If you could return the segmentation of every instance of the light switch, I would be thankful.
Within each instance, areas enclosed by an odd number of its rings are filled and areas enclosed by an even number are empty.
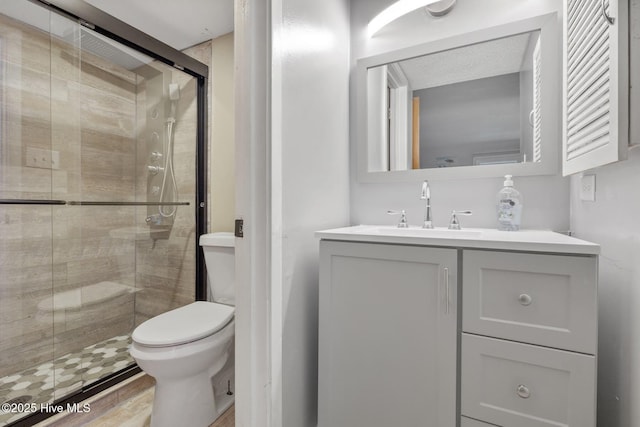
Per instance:
[[[596,184],[595,175],[583,175],[581,178],[580,199],[583,201],[595,201],[595,186]]]

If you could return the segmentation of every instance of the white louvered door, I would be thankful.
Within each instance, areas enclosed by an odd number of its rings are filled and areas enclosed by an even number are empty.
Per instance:
[[[533,118],[532,122],[533,130],[533,162],[540,162],[542,159],[542,113],[541,108],[542,66],[542,59],[540,45],[540,39],[537,40],[533,54],[533,78],[534,82],[533,93]]]
[[[627,155],[629,118],[628,107],[629,86],[628,63],[628,0],[565,0],[564,20],[563,127],[563,175],[568,175],[624,159]]]

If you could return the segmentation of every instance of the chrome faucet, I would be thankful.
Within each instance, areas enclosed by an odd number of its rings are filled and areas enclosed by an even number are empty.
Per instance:
[[[425,214],[422,228],[429,229],[433,228],[431,208],[430,201],[430,191],[429,184],[427,180],[425,180],[422,185],[421,195],[421,199],[426,201]]]

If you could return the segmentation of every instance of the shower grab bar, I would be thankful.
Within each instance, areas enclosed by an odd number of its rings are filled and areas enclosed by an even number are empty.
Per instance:
[[[186,206],[190,205],[190,202],[129,202],[107,201],[70,201],[66,204],[74,206],[82,206],[80,205],[89,206]]]
[[[189,206],[191,202],[129,202],[107,201],[76,201],[54,200],[22,199],[0,199],[0,205],[64,205],[79,206],[83,205],[88,206]]]
[[[0,199],[0,204],[3,205],[64,205],[68,203],[63,200],[49,200],[27,199]]]

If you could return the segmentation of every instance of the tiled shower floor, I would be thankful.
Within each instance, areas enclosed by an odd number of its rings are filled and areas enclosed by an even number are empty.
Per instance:
[[[120,370],[133,363],[133,359],[129,356],[130,336],[124,334],[85,348],[77,352],[67,354],[53,361],[7,376],[0,378],[0,405],[9,402],[18,402],[26,404],[35,404],[28,407],[40,408],[41,404],[51,403],[97,380]],[[0,409],[0,426],[4,426],[30,414],[30,412],[19,413],[9,412]],[[14,405],[14,409],[23,407],[21,405]]]

